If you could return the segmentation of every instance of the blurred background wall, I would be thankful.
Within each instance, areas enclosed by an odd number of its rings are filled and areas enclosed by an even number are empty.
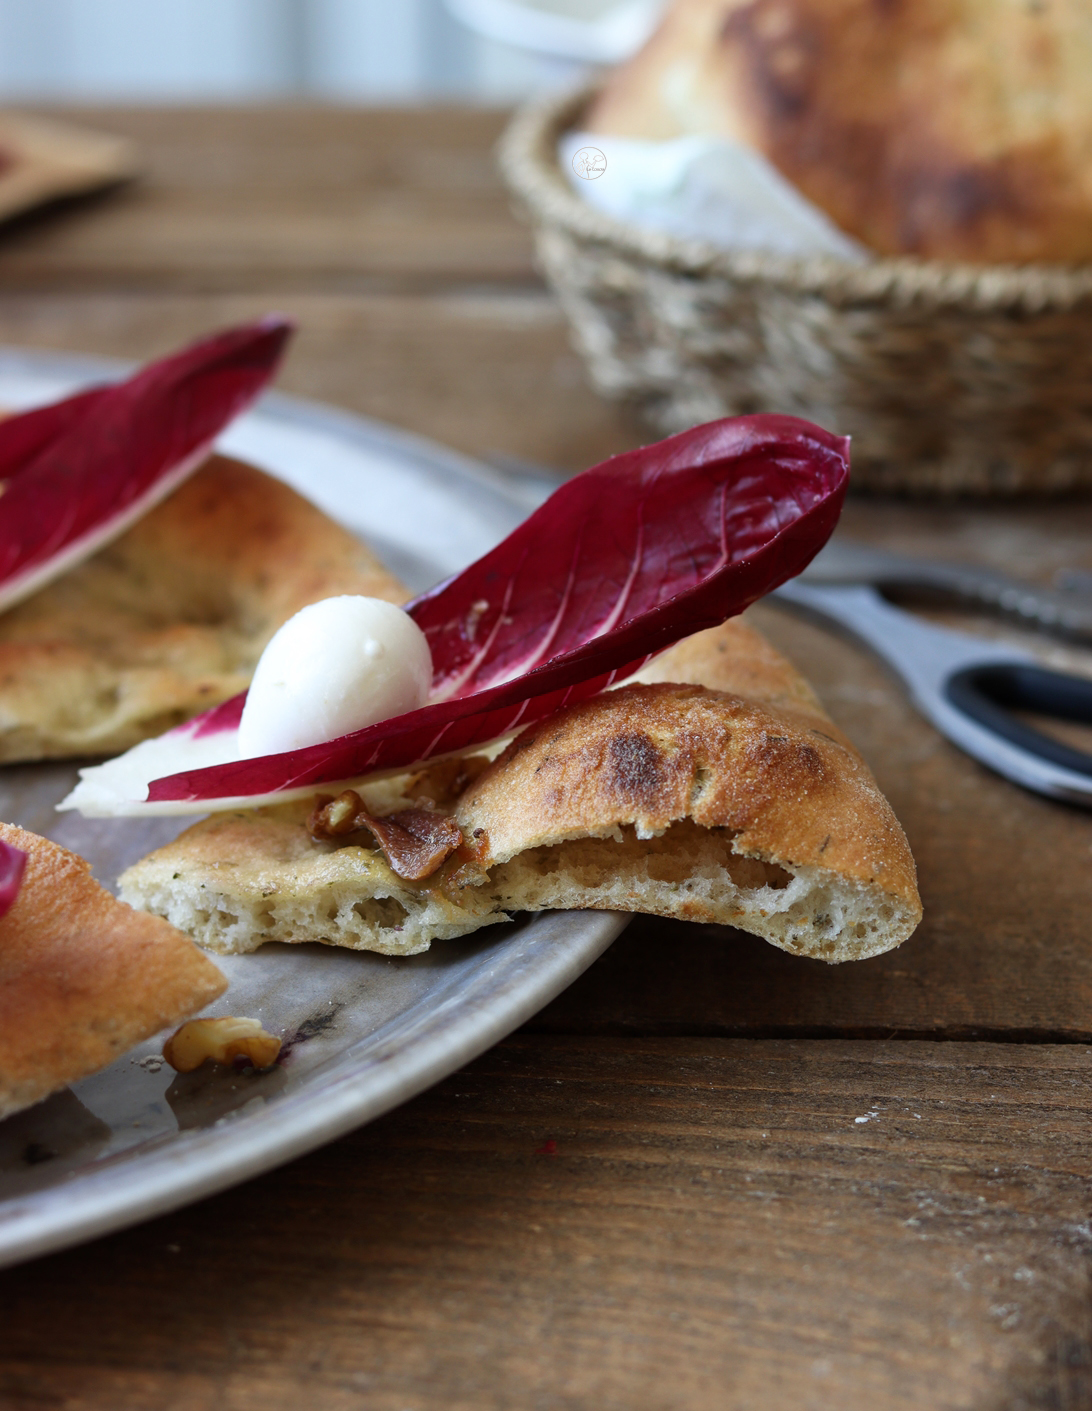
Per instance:
[[[523,50],[473,32],[457,20],[441,0],[0,0],[0,101],[64,100],[124,102],[249,101],[298,98],[358,102],[465,101],[500,104],[575,79],[580,69],[574,62]]]

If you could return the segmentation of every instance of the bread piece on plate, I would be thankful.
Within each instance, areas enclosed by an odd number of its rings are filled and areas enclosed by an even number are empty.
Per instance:
[[[570,708],[527,730],[480,773],[445,762],[359,790],[370,813],[388,814],[427,799],[458,822],[465,843],[434,874],[416,883],[399,876],[371,839],[313,839],[308,829],[309,802],[211,817],[129,869],[119,883],[124,899],[165,916],[205,945],[224,951],[252,950],[267,940],[317,941],[401,955],[424,950],[432,938],[462,935],[524,910],[563,908],[622,909],[739,926],[791,951],[834,961],[862,958],[901,944],[921,918],[913,861],[902,830],[859,754],[830,721],[802,676],[754,631],[737,619],[681,643],[648,666],[638,682]]]
[[[344,845],[313,839],[306,825],[314,803],[310,799],[273,807],[213,815],[183,832],[176,840],[133,865],[119,878],[119,893],[130,905],[162,915],[200,944],[220,953],[250,952],[269,941],[316,942],[391,955],[409,955],[426,951],[432,939],[450,939],[509,918],[484,891],[467,891],[451,897],[445,889],[443,873],[422,883],[406,881],[393,871],[380,850],[356,841]],[[404,807],[411,801],[389,785],[359,791],[377,813]]]
[[[356,593],[400,603],[407,593],[363,544],[283,483],[245,464],[216,455],[167,499],[112,544],[0,617],[0,763],[120,752],[245,689],[261,652],[276,629],[304,605],[335,594]]]
[[[1089,261],[1092,253],[1092,11],[1084,0],[920,0],[899,4],[862,0],[676,0],[643,51],[611,75],[584,123],[593,132],[659,140],[691,133],[721,134],[757,149],[844,230],[879,252],[971,261]]]
[[[13,906],[0,920],[0,1118],[34,1103],[58,1089],[98,1071],[134,1045],[206,1006],[227,988],[227,980],[193,943],[162,919],[134,911],[97,885],[85,860],[39,836],[12,825],[0,824],[0,839],[29,855],[22,885]]]
[[[465,836],[479,840],[476,861],[489,878],[484,884],[499,906],[509,910],[596,907],[738,926],[786,950],[835,962],[869,957],[901,943],[921,919],[913,863],[900,826],[861,758],[832,727],[805,713],[754,706],[742,698],[701,687],[665,683],[630,687],[575,707],[520,737],[462,797],[455,815]]]

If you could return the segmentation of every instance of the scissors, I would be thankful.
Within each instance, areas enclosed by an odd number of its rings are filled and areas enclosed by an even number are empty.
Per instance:
[[[1020,711],[1092,725],[1092,679],[1046,669],[1026,650],[930,624],[887,602],[880,588],[909,588],[969,602],[1067,640],[1092,643],[1092,596],[1040,589],[998,573],[961,565],[932,563],[834,539],[802,574],[774,592],[775,602],[842,627],[877,653],[903,681],[917,707],[942,734],[985,766],[1032,791],[1092,809],[1092,756],[1031,727],[1014,713]]]

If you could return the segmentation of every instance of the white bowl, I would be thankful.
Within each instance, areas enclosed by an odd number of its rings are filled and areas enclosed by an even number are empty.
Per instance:
[[[635,53],[650,35],[664,7],[664,0],[445,0],[451,14],[483,36],[529,51],[594,64],[615,64]]]

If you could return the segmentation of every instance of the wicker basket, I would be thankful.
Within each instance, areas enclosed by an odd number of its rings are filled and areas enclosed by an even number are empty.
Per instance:
[[[617,222],[588,206],[571,191],[557,165],[558,136],[575,124],[590,95],[586,92],[534,105],[518,114],[502,141],[501,162],[507,181],[531,215],[542,265],[566,311],[596,387],[607,396],[635,401],[661,434],[714,418],[762,410],[794,413],[854,437],[853,484],[859,490],[988,495],[1053,492],[1092,485],[1092,267],[969,265],[885,258],[860,267],[827,256],[803,259],[750,251],[734,252]]]

